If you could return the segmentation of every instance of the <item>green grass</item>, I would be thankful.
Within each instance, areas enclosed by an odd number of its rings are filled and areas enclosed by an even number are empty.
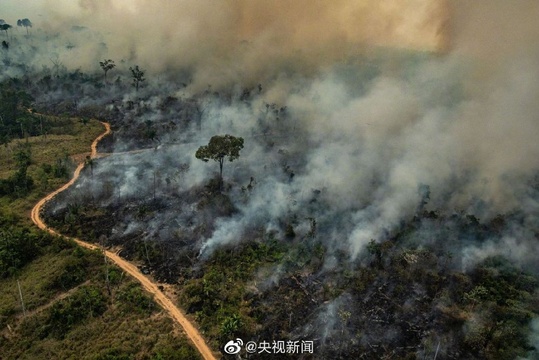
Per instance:
[[[27,196],[20,198],[4,197],[0,198],[0,207],[21,216],[26,224],[30,223],[28,214],[37,201],[50,191],[57,188],[68,180],[64,177],[58,178],[45,174],[43,170],[44,165],[54,166],[59,161],[68,159],[70,177],[76,165],[70,158],[71,156],[90,152],[90,145],[97,136],[104,132],[104,127],[98,120],[90,120],[86,125],[76,118],[69,118],[47,117],[47,121],[53,125],[57,123],[63,124],[53,128],[56,133],[45,136],[38,136],[13,140],[0,149],[0,179],[5,179],[16,172],[16,164],[13,158],[13,153],[19,144],[30,143],[32,162],[28,169],[28,174],[34,179],[35,187]],[[64,135],[59,132],[63,129],[69,133]]]
[[[54,281],[65,267],[65,258],[51,266],[56,270],[44,276],[43,282],[38,281],[30,272],[41,266],[41,261],[37,261],[26,268],[20,277],[23,295],[28,302],[27,317],[22,316],[16,282],[11,282],[9,288],[15,286],[15,290],[7,291],[3,298],[9,302],[9,308],[15,312],[11,317],[12,321],[10,326],[13,332],[4,331],[0,343],[3,355],[6,359],[70,359],[104,359],[114,355],[132,359],[153,359],[164,349],[181,359],[199,359],[198,355],[188,342],[179,335],[172,322],[147,294],[143,292],[138,283],[126,277],[118,277],[112,285],[111,295],[108,295],[104,274],[105,266],[101,264],[89,269],[87,279],[67,293],[50,292],[47,285]],[[77,305],[89,290],[98,293],[99,309],[94,307],[92,313],[85,304]],[[101,258],[99,254],[87,252],[83,255],[96,261]],[[121,274],[121,269],[109,266],[109,271]],[[37,289],[31,287],[31,283],[44,285]],[[134,298],[126,299],[125,294],[134,294]],[[69,319],[75,319],[68,328]],[[42,260],[47,261],[48,257],[44,256]]]
[[[28,142],[32,148],[32,152],[33,166],[30,167],[30,174],[33,175],[32,170],[36,170],[40,164],[47,163],[52,165],[57,159],[66,155],[71,155],[90,152],[90,146],[94,139],[104,131],[104,127],[99,121],[92,119],[85,125],[77,118],[60,118],[50,116],[48,121],[53,124],[56,122],[68,123],[64,126],[70,129],[68,134],[64,133],[51,134],[44,136],[36,136],[25,139],[16,139],[3,146],[0,152],[0,178],[5,178],[8,173],[15,170],[15,165],[11,155],[12,150],[20,143],[24,143]]]

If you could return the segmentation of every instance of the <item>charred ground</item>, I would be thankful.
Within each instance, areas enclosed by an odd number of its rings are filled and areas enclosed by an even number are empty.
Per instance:
[[[529,323],[539,312],[537,297],[538,280],[533,268],[527,270],[500,255],[486,256],[468,264],[462,256],[466,247],[500,241],[517,226],[526,227],[526,214],[515,212],[499,215],[486,222],[466,212],[449,212],[429,207],[430,189],[420,186],[416,214],[387,233],[380,241],[371,241],[363,255],[352,261],[343,244],[329,248],[326,239],[334,229],[326,219],[318,220],[315,215],[329,206],[323,189],[308,189],[308,199],[302,207],[272,221],[271,229],[256,221],[246,227],[234,244],[224,245],[207,255],[200,247],[220,227],[221,221],[242,214],[237,205],[247,201],[257,189],[258,174],[239,168],[227,179],[224,192],[219,191],[217,178],[206,180],[197,186],[187,187],[181,181],[190,171],[189,164],[174,160],[174,154],[189,142],[169,142],[171,121],[167,115],[142,126],[128,117],[132,110],[143,117],[145,113],[142,99],[138,105],[127,104],[125,108],[115,107],[111,118],[117,131],[104,149],[149,150],[145,152],[111,156],[98,161],[92,174],[87,168],[80,186],[63,194],[48,206],[47,222],[62,232],[109,246],[120,246],[121,255],[136,262],[159,281],[175,285],[182,306],[197,319],[205,333],[219,346],[236,337],[258,341],[311,339],[315,341],[315,358],[400,358],[431,357],[438,352],[446,358],[510,359],[533,352],[534,348],[528,345]],[[302,174],[302,153],[285,145],[298,135],[291,135],[285,108],[268,104],[267,111],[271,116],[261,116],[263,144],[277,159],[272,165],[281,168],[281,180],[293,183],[295,174]],[[165,103],[174,104],[174,126],[195,132],[202,124],[192,120],[199,112],[197,104],[221,96],[207,93],[185,101],[166,99],[157,106],[161,110]],[[124,194],[118,190],[124,180],[141,183],[137,191]],[[158,153],[160,158],[158,166],[150,159]],[[240,101],[245,101],[249,90],[245,90]],[[147,136],[149,128],[155,132],[151,139]],[[338,214],[330,220],[340,222]]]

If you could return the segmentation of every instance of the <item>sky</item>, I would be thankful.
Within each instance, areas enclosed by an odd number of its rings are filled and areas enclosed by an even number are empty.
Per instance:
[[[174,71],[180,69],[194,69],[202,87],[213,82],[217,87],[229,83],[230,79],[239,79],[246,83],[259,81],[288,67],[292,71],[315,72],[334,63],[363,53],[370,47],[384,47],[425,51],[439,51],[446,47],[447,20],[448,12],[445,2],[436,0],[332,0],[272,0],[195,0],[33,0],[27,1],[3,0],[0,9],[1,18],[14,25],[19,18],[28,18],[34,23],[34,31],[63,34],[64,42],[78,46],[78,53],[60,60],[69,67],[79,67],[85,71],[94,70],[97,59],[105,57],[125,62],[136,63],[152,72]],[[89,29],[85,38],[69,33],[74,26],[83,26]]]

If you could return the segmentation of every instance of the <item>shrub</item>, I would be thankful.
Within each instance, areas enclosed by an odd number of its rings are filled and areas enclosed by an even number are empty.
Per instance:
[[[30,233],[29,231],[12,228],[5,229],[7,230],[0,229],[0,277],[4,278],[13,275],[17,270],[21,268],[37,256],[39,252],[39,248],[36,244],[36,236]]]
[[[131,283],[124,289],[120,291],[117,295],[117,299],[122,302],[124,307],[126,311],[131,311],[135,310],[141,313],[150,313],[154,311],[156,307],[154,301],[144,293],[138,284]]]
[[[51,308],[46,323],[46,329],[41,336],[51,335],[58,338],[62,338],[75,326],[87,318],[101,315],[107,310],[106,300],[100,289],[94,286],[83,286],[71,296],[54,304]]]

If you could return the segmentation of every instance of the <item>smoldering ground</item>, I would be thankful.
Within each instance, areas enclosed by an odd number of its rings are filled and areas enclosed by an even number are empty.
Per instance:
[[[534,17],[539,5],[532,1],[455,1],[448,9],[434,2],[409,1],[401,3],[360,1],[351,5],[344,2],[275,3],[249,2],[109,2],[80,1],[73,17],[50,3],[44,27],[49,32],[79,24],[88,28],[82,42],[77,31],[67,37],[76,46],[68,52],[57,48],[58,58],[69,68],[97,71],[98,60],[111,57],[149,69],[147,86],[139,93],[110,85],[107,92],[87,86],[80,95],[90,97],[84,101],[101,105],[115,98],[119,129],[113,144],[119,151],[141,146],[140,137],[151,129],[156,135],[143,143],[149,149],[143,153],[118,155],[98,160],[92,175],[88,173],[67,196],[70,202],[90,195],[101,206],[130,201],[145,203],[156,197],[166,204],[152,215],[127,217],[110,231],[118,237],[143,228],[148,240],[165,241],[181,232],[203,261],[219,248],[240,243],[254,228],[283,237],[289,224],[298,238],[322,242],[328,250],[324,272],[338,266],[337,253],[344,250],[350,262],[364,262],[369,241],[382,241],[393,236],[422,211],[434,211],[448,221],[423,220],[408,241],[415,248],[441,248],[455,254],[451,267],[468,271],[488,256],[503,255],[519,266],[536,271],[538,245],[536,233],[538,215],[537,172],[539,121],[539,77],[538,28]],[[245,146],[238,161],[225,164],[227,216],[205,216],[192,192],[201,190],[218,169],[194,158],[194,152],[214,135],[228,133],[245,138]],[[467,232],[451,215],[470,215],[487,225],[499,215],[507,217],[501,232]],[[164,106],[167,96],[174,97],[173,111]],[[47,95],[57,99],[65,94],[61,91]],[[185,85],[176,82],[180,73]],[[40,55],[31,55],[38,65]]]

